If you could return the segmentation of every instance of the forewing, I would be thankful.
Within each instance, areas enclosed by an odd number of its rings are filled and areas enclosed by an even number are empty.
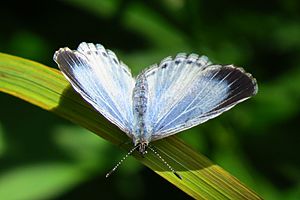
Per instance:
[[[127,66],[120,62],[112,51],[104,49],[103,45],[97,44],[96,45],[89,43],[81,43],[76,51],[71,50],[68,48],[62,48],[57,51],[54,56],[54,60],[58,65],[60,69],[76,91],[99,112],[117,126],[129,136],[131,137],[132,129],[132,122],[133,118],[132,111],[132,93],[135,81],[132,76],[130,71]]]
[[[152,140],[156,140],[176,133],[200,124],[219,115],[225,111],[231,108],[238,103],[256,94],[257,90],[257,85],[255,79],[249,74],[244,72],[241,68],[237,68],[231,65],[224,66],[218,65],[212,65],[207,58],[203,56],[199,57],[194,54],[187,56],[183,54],[178,54],[175,59],[168,58],[163,60],[159,66],[154,66],[145,72],[147,78],[149,91],[149,104],[146,118],[149,123],[150,130],[152,134]]]

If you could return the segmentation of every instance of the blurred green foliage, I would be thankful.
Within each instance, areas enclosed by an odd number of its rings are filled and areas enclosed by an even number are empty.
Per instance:
[[[182,52],[193,52],[206,55],[216,63],[233,63],[238,66],[242,66],[257,78],[259,86],[259,92],[257,96],[245,102],[217,118],[179,135],[196,149],[227,170],[266,199],[300,199],[299,119],[300,115],[300,2],[295,0],[277,1],[205,1],[189,0],[137,1],[113,0],[109,1],[93,0],[65,0],[63,1],[45,1],[38,4],[34,1],[10,1],[1,4],[0,11],[1,24],[0,39],[0,51],[23,57],[56,67],[52,59],[54,51],[61,47],[67,46],[73,49],[82,41],[100,43],[113,50],[136,74],[148,65],[155,63],[167,56]],[[122,151],[93,134],[58,117],[11,96],[1,93],[0,132],[0,199],[88,199],[104,197],[106,199],[124,198],[139,199],[151,199],[165,196],[174,199],[186,198],[186,195],[132,159],[128,159],[110,179],[105,179],[105,173],[124,155]]]

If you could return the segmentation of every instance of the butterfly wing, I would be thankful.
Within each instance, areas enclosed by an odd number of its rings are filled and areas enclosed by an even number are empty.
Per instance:
[[[132,122],[133,118],[132,111],[132,93],[135,82],[128,67],[119,61],[113,52],[105,49],[102,45],[98,44],[95,45],[90,43],[81,43],[77,50],[73,51],[68,48],[62,48],[57,51],[54,56],[54,60],[58,65],[63,74],[69,81],[75,90],[100,113],[116,125],[130,137],[132,132]]]
[[[210,119],[215,117],[228,110],[238,103],[247,99],[257,93],[257,87],[256,80],[250,74],[246,73],[240,68],[236,68],[231,65],[224,66],[211,64],[207,57],[203,56],[199,57],[195,53],[188,56],[184,54],[178,54],[174,60],[170,57],[165,59],[157,66],[151,68],[144,72],[148,82],[149,98],[149,102],[146,119],[149,124],[148,128],[152,135],[151,140],[155,140],[160,139],[200,124]]]

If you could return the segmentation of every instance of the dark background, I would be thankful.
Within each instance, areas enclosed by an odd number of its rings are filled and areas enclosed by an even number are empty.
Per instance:
[[[266,199],[300,199],[300,139],[299,134],[300,104],[300,2],[296,0],[274,1],[203,1],[173,0],[131,1],[113,0],[109,1],[83,0],[37,1],[1,1],[0,12],[0,52],[6,53],[30,59],[55,68],[56,64],[52,60],[52,56],[58,48],[67,46],[74,49],[83,41],[103,44],[107,48],[112,49],[132,70],[135,75],[144,68],[159,61],[165,57],[180,52],[195,53],[207,55],[213,62],[241,66],[256,77],[259,87],[258,95],[219,117],[179,135],[189,144],[235,176]],[[106,180],[105,175],[125,153],[97,136],[80,127],[41,109],[9,95],[0,93],[1,108],[0,115],[0,199],[96,199],[113,199],[117,198],[130,199],[154,199],[160,197],[178,199],[187,198],[188,196],[130,157],[110,178]]]

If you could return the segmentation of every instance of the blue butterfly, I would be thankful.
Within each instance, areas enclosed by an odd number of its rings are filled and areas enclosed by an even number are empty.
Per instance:
[[[177,54],[175,58],[167,57],[160,62],[144,70],[135,78],[131,74],[130,69],[118,59],[112,51],[105,49],[102,45],[82,42],[76,51],[68,48],[61,48],[54,54],[54,60],[73,87],[80,95],[107,119],[117,126],[132,139],[134,147],[126,157],[136,150],[143,155],[150,149],[161,158],[176,176],[180,177],[161,157],[148,143],[161,139],[198,125],[221,114],[241,102],[256,94],[258,90],[256,80],[241,68],[237,68],[232,65],[220,65],[212,64],[206,56],[199,56],[195,54],[188,55],[184,53]],[[124,159],[123,158],[107,176],[116,169]]]

